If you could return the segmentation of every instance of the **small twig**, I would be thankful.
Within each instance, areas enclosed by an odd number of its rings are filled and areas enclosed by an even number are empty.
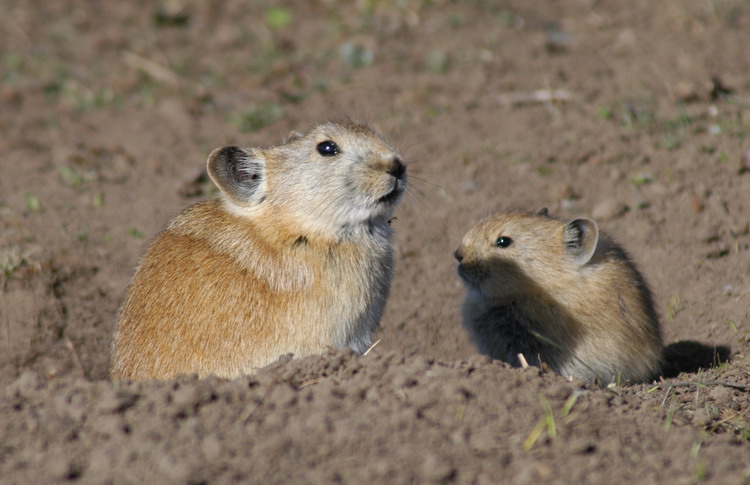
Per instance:
[[[11,344],[10,333],[10,320],[7,314],[3,320],[5,324],[4,326],[5,330],[5,335],[6,347],[9,353],[10,351]]]
[[[560,116],[560,111],[553,103],[555,97],[551,94],[555,92],[552,89],[548,79],[545,76],[546,91],[550,91],[550,96],[545,100],[545,104],[547,109],[551,115],[556,116]]]
[[[9,18],[3,15],[2,21],[9,29],[16,32],[18,38],[22,39],[26,49],[32,48],[34,44],[29,35],[21,26],[19,21],[13,17]]]
[[[664,397],[661,403],[660,407],[664,407],[672,388],[671,384],[670,386],[667,387]]]
[[[521,368],[524,369],[529,367],[529,365],[527,361],[522,353],[518,353],[518,358],[520,362]]]
[[[734,420],[739,418],[744,419],[745,412],[741,413],[737,412],[732,416],[730,416],[719,421],[713,424],[712,427],[715,431],[718,427],[726,424],[730,424],[730,421]]]
[[[540,103],[547,103],[572,101],[578,98],[571,92],[566,90],[544,89],[541,89],[529,92],[515,92],[499,94],[490,98],[494,102],[504,105],[518,105]]]
[[[324,381],[328,378],[326,377],[319,377],[315,378],[312,378],[305,381],[301,383],[298,387],[298,389],[301,389],[310,385],[313,385]]]
[[[382,339],[379,339],[371,345],[362,355],[365,356],[376,346],[380,343]]]
[[[141,70],[149,76],[156,80],[170,85],[174,87],[179,87],[182,83],[181,78],[171,70],[151,60],[129,51],[124,53],[124,60],[126,64],[137,69]]]
[[[732,388],[744,392],[750,392],[750,386],[747,386],[726,381],[707,381],[705,382],[701,381],[697,382],[683,381],[678,381],[676,382],[670,382],[663,384],[657,384],[655,385],[663,388],[665,384],[668,388],[671,387],[678,387],[701,386],[722,386]]]
[[[271,388],[269,388],[260,398],[252,408],[246,409],[244,413],[240,417],[239,421],[246,425],[252,415],[258,407],[262,404]]]
[[[64,342],[65,346],[69,349],[73,356],[73,359],[76,366],[81,372],[84,378],[89,379],[85,368],[83,365],[77,350],[73,344],[69,337],[65,337]]]

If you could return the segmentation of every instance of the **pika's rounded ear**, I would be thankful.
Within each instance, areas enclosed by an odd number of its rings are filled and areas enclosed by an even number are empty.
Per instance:
[[[258,204],[264,200],[266,191],[266,179],[265,160],[259,152],[235,146],[227,146],[214,150],[209,156],[207,163],[207,170],[210,177],[220,190],[235,204],[247,207]]]
[[[565,249],[573,258],[577,265],[582,266],[590,261],[596,250],[599,239],[599,230],[596,222],[587,218],[578,218],[567,223],[564,228],[564,239]]]
[[[547,207],[545,206],[541,206],[535,213],[535,215],[542,216],[549,216],[549,212]]]
[[[295,141],[303,137],[304,133],[296,131],[291,131],[283,140],[283,144],[287,144],[291,142]]]

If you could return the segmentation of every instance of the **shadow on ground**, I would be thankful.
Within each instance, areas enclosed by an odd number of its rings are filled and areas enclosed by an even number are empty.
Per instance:
[[[729,361],[731,354],[730,347],[721,345],[715,346],[706,345],[696,341],[685,340],[676,342],[669,345],[665,348],[664,355],[665,359],[663,377],[668,378],[675,377],[681,373],[693,373],[720,365]]]

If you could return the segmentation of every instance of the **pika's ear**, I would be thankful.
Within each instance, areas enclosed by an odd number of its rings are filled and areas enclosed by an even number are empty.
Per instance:
[[[248,207],[262,202],[265,197],[266,189],[266,178],[265,161],[261,154],[256,151],[234,146],[228,146],[216,149],[210,154],[207,163],[207,170],[210,177],[220,190],[234,203],[238,205]]]
[[[535,213],[535,215],[542,216],[549,216],[548,208],[545,206],[541,206]]]
[[[305,134],[297,131],[292,131],[283,139],[283,144],[287,144],[291,142],[295,141],[303,137],[304,135]]]
[[[595,221],[585,218],[578,218],[567,223],[564,229],[564,242],[566,251],[572,256],[576,264],[581,266],[589,262],[596,250],[599,238],[599,231],[598,226]]]

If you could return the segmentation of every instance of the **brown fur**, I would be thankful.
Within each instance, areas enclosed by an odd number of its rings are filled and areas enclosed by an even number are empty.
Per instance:
[[[259,149],[224,148],[214,151],[208,161],[209,173],[224,194],[220,198],[196,204],[174,219],[149,247],[138,268],[121,307],[112,342],[111,377],[132,379],[165,378],[186,373],[232,377],[251,372],[289,352],[299,356],[320,353],[329,347],[351,347],[362,353],[369,346],[387,299],[392,271],[391,229],[388,222],[406,185],[404,169],[394,150],[367,126],[350,123],[326,123],[303,135],[295,133],[282,146]],[[321,141],[335,141],[340,151],[332,156],[324,156],[316,150]]]
[[[619,379],[640,382],[650,380],[659,374],[663,350],[658,320],[654,310],[651,295],[642,277],[624,251],[607,236],[600,233],[595,222],[586,218],[566,222],[549,217],[545,209],[534,215],[505,211],[486,218],[468,232],[456,252],[460,274],[468,288],[464,306],[464,324],[481,352],[519,366],[519,353],[531,363],[539,365],[543,362],[564,375],[605,383]],[[501,236],[513,240],[506,248],[496,244]]]

